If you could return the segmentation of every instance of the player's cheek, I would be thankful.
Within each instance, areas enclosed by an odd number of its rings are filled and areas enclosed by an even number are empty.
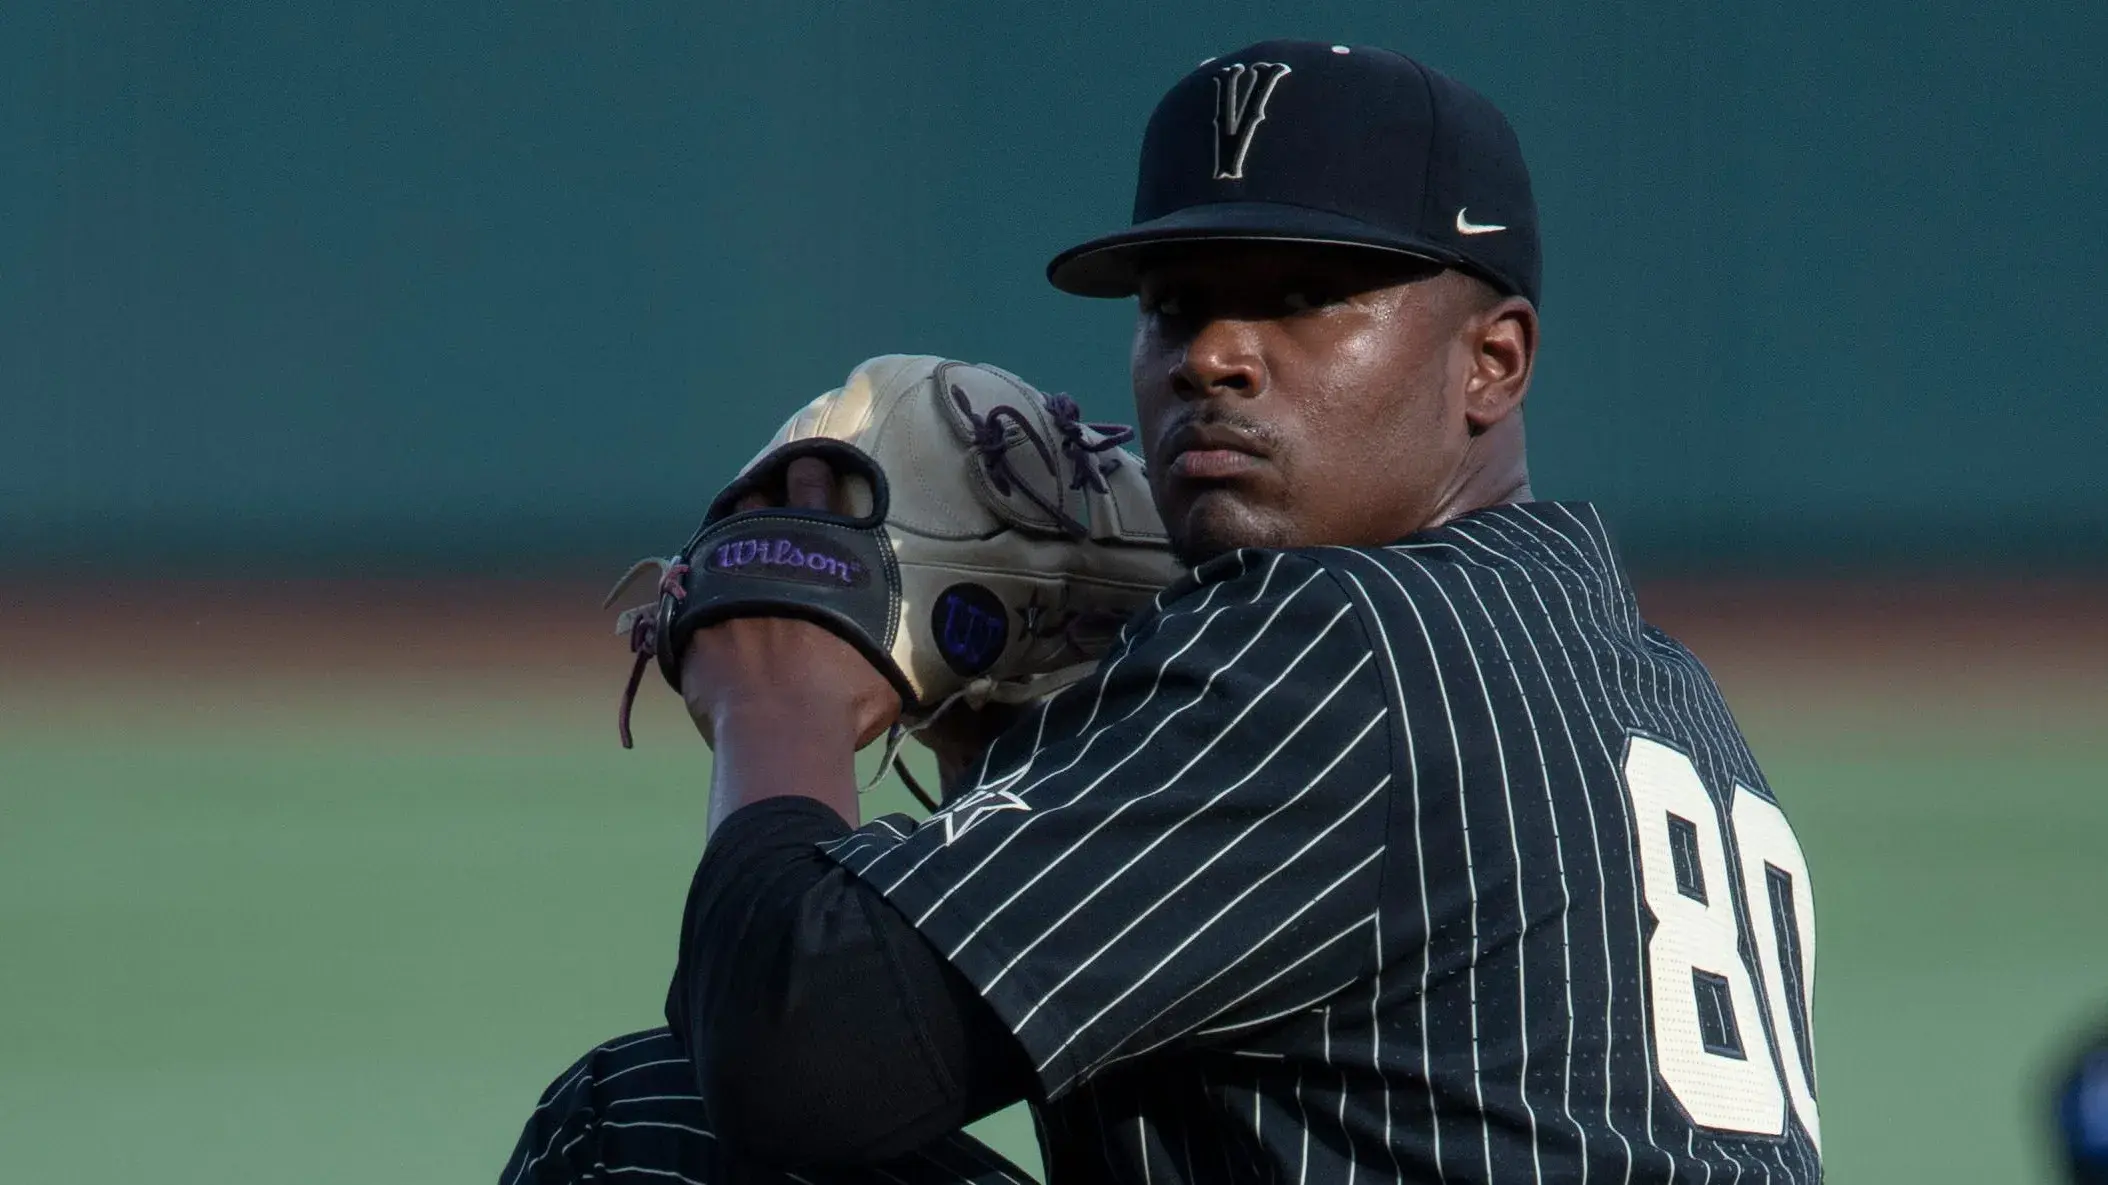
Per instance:
[[[1145,399],[1151,398],[1154,388],[1162,384],[1167,368],[1163,361],[1165,346],[1157,318],[1145,312],[1138,312],[1136,325],[1130,348],[1130,373],[1132,388],[1139,409]]]
[[[1157,457],[1157,449],[1169,420],[1173,419],[1175,397],[1170,376],[1180,362],[1176,352],[1168,348],[1161,337],[1153,337],[1147,343],[1138,338],[1131,359],[1131,380],[1138,445],[1144,458],[1153,462]]]

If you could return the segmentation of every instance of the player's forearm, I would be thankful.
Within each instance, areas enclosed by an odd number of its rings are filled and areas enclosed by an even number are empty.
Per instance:
[[[718,708],[709,719],[715,746],[709,816],[712,827],[744,806],[771,798],[793,795],[816,799],[853,824],[860,817],[855,772],[856,725],[851,708],[824,695],[802,694],[796,688],[770,692]]]

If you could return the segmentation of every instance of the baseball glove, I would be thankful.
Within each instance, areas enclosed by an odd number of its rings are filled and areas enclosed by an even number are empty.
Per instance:
[[[901,729],[911,732],[953,704],[1026,703],[1083,678],[1112,645],[1122,624],[1185,570],[1173,558],[1139,458],[1119,447],[1133,435],[1127,428],[1085,423],[1069,397],[1042,393],[1006,370],[928,356],[889,355],[871,359],[791,418],[713,501],[699,529],[674,557],[639,561],[608,596],[610,605],[642,574],[657,573],[657,600],[623,612],[616,626],[637,655],[619,716],[622,744],[630,747],[629,711],[645,666],[653,660],[678,691],[683,648],[695,630],[737,616],[784,615],[816,622],[851,643],[893,683],[904,705]],[[790,462],[808,455],[826,459],[848,492],[849,515],[782,507],[737,511],[744,495],[780,488]]]

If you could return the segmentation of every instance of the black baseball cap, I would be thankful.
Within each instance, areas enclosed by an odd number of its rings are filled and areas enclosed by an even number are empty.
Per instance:
[[[1267,240],[1352,245],[1417,257],[1472,273],[1504,292],[1539,302],[1541,264],[1535,203],[1518,139],[1500,110],[1477,92],[1401,54],[1378,48],[1274,39],[1204,62],[1170,89],[1150,117],[1143,143],[1131,227],[1061,252],[1047,267],[1055,287],[1083,296],[1120,297],[1135,295],[1137,258],[1151,247],[1174,242]]]

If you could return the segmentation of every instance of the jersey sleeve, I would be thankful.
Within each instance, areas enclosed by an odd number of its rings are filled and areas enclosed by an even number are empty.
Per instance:
[[[1374,970],[1379,879],[1391,766],[1385,697],[1368,638],[1343,587],[1315,560],[1295,552],[1243,551],[1214,561],[1168,592],[1162,610],[1138,623],[1093,676],[1047,701],[991,746],[975,781],[912,830],[884,820],[824,846],[827,853],[887,897],[985,997],[1025,1047],[1049,1099],[1113,1062],[1180,1041],[1204,1046],[1316,1005]]]

